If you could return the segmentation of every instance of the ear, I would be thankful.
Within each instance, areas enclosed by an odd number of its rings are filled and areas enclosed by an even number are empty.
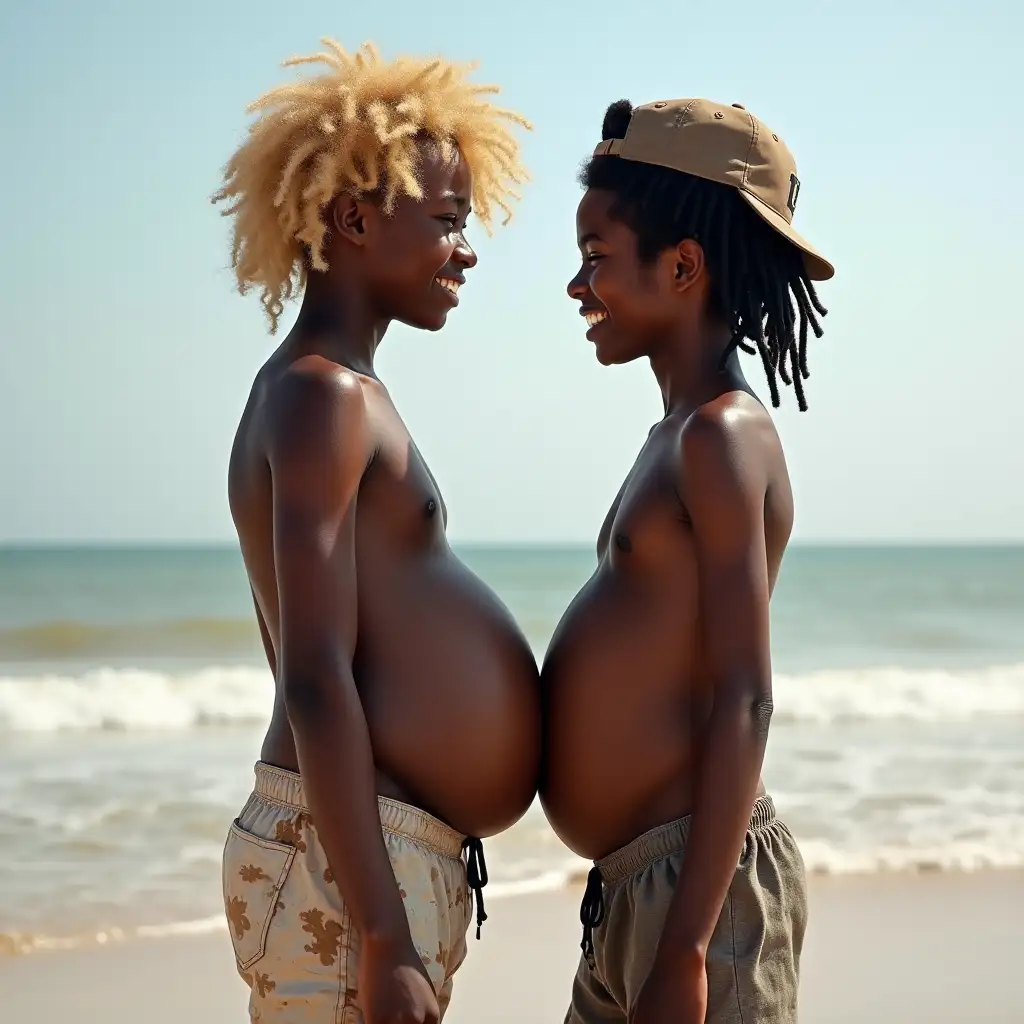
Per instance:
[[[688,291],[706,275],[706,264],[703,250],[699,242],[692,239],[685,239],[671,251],[673,288],[678,292]]]
[[[338,237],[360,247],[365,246],[367,239],[367,204],[353,196],[344,194],[339,196],[333,201],[331,211],[331,225],[333,233]]]

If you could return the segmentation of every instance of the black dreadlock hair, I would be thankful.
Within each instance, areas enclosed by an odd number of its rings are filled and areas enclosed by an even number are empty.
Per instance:
[[[722,360],[722,365],[737,347],[750,354],[759,353],[767,377],[773,406],[781,405],[776,376],[794,388],[800,410],[807,411],[802,379],[808,379],[807,358],[808,328],[819,338],[824,334],[818,318],[827,314],[808,276],[801,252],[757,215],[733,188],[668,168],[607,156],[594,156],[584,166],[580,174],[581,186],[614,192],[616,198],[610,213],[636,233],[639,260],[649,264],[666,249],[689,237],[701,245],[710,276],[714,309],[727,321],[733,334]],[[601,132],[603,139],[623,139],[634,109],[628,100],[619,100],[608,107]],[[799,340],[796,331],[795,301],[799,316]]]

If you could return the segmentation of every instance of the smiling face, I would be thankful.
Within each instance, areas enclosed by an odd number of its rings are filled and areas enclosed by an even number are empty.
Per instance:
[[[451,160],[442,159],[435,145],[424,143],[418,177],[424,196],[418,200],[402,195],[389,215],[370,201],[350,202],[341,214],[340,230],[352,237],[353,230],[360,235],[363,251],[362,276],[374,306],[386,317],[420,329],[438,330],[445,325],[447,314],[459,303],[458,292],[465,279],[465,271],[477,264],[477,256],[464,237],[472,190],[471,171],[459,153]]]
[[[582,259],[581,268],[567,286],[569,296],[580,303],[580,312],[587,324],[586,337],[594,344],[598,360],[605,365],[622,364],[650,354],[679,315],[678,288],[673,286],[676,258],[674,250],[669,248],[647,264],[638,257],[636,234],[626,225],[610,215],[616,197],[609,191],[589,189],[582,198],[577,211],[577,239]]]

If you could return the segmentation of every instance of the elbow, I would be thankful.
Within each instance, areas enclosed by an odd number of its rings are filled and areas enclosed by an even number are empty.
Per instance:
[[[729,697],[721,702],[716,702],[716,710],[730,719],[742,719],[755,735],[761,739],[767,736],[774,709],[774,704],[770,688],[752,680],[747,680],[743,684],[730,688]]]
[[[766,738],[768,733],[774,708],[772,697],[770,693],[759,693],[752,696],[748,704],[748,712],[755,734],[761,738]]]
[[[291,723],[316,721],[335,711],[346,690],[344,677],[340,671],[342,663],[340,659],[329,658],[305,659],[298,664],[288,658],[283,659],[279,675],[281,697],[287,715]]]
[[[282,671],[280,683],[282,700],[289,720],[294,723],[296,719],[314,717],[322,711],[325,695],[323,686],[315,674],[290,671]]]

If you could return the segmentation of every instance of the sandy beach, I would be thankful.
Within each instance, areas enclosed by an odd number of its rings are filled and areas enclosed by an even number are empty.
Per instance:
[[[801,1020],[807,1024],[925,1024],[1017,1024],[1024,1019],[1024,995],[1017,972],[1024,949],[1024,872],[989,872],[970,874],[886,875],[812,879],[812,920],[805,953]],[[113,946],[0,960],[0,1002],[4,1024],[63,1024],[68,1021],[161,1024],[223,1024],[246,1021],[246,989],[234,974],[226,932],[202,936],[144,940]],[[578,888],[491,901],[482,943],[472,943],[469,957],[460,974],[446,1024],[562,1021],[578,952]]]

